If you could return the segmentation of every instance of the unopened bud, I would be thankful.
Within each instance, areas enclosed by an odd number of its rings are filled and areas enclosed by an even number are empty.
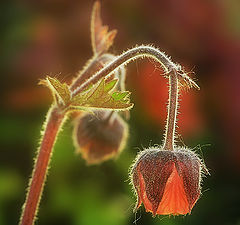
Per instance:
[[[135,163],[132,168],[131,175],[132,180],[138,199],[136,209],[140,207],[141,203],[143,203],[147,212],[151,212],[154,215],[182,215],[190,213],[197,200],[198,200],[201,192],[201,187],[200,187],[202,171],[208,172],[204,164],[197,155],[197,154],[190,150],[182,148],[172,151],[153,148],[154,149],[148,149],[140,153]]]
[[[74,134],[74,140],[76,147],[77,153],[81,153],[83,158],[87,161],[88,164],[97,164],[117,156],[125,146],[126,140],[128,133],[128,127],[121,117],[116,113],[111,112],[107,111],[98,111],[94,114],[86,114],[79,118],[75,125]]]

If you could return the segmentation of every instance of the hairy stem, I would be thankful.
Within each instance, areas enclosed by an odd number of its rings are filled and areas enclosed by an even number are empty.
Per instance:
[[[79,71],[76,77],[73,81],[70,87],[71,92],[72,91],[82,84],[85,81],[91,77],[93,73],[94,73],[99,69],[101,65],[98,57],[94,57],[87,61],[86,65],[84,66],[83,70]]]
[[[47,172],[52,153],[52,151],[57,135],[63,123],[65,115],[59,111],[58,107],[52,107],[48,112],[42,139],[41,143],[35,163],[32,176],[30,180],[29,187],[27,195],[26,200],[23,206],[23,209],[19,225],[33,225],[36,215],[41,196],[46,177]]]
[[[104,64],[105,64],[110,61],[113,60],[114,56],[110,54],[102,54],[104,55],[96,56],[95,56],[89,60],[88,61],[84,67],[83,70],[79,71],[76,77],[72,83],[70,87],[71,92],[72,91],[79,87],[83,83],[87,80],[94,74],[98,71],[103,68]]]
[[[117,69],[122,65],[125,65],[131,61],[135,60],[138,58],[147,57],[152,58],[158,62],[160,63],[166,74],[167,74],[172,71],[176,71],[179,76],[187,82],[189,82],[189,84],[193,86],[198,87],[196,83],[189,78],[181,69],[181,66],[172,62],[170,58],[168,57],[162,52],[156,48],[149,46],[140,46],[131,49],[125,52],[118,56],[112,61],[92,76],[73,91],[72,95],[75,96],[91,84],[94,84],[98,82],[101,78],[106,77],[110,75]]]
[[[175,72],[171,72],[169,76],[169,93],[168,112],[166,126],[165,137],[163,147],[163,149],[168,150],[174,150],[175,129],[176,124],[176,120],[178,104],[178,80],[177,75]]]

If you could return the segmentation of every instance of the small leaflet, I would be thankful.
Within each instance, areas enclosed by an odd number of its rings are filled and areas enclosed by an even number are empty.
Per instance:
[[[70,91],[68,86],[66,83],[62,83],[55,78],[48,77],[44,80],[42,80],[38,83],[41,84],[42,84],[48,87],[49,87],[56,102],[59,104],[67,105],[70,101],[71,97]]]

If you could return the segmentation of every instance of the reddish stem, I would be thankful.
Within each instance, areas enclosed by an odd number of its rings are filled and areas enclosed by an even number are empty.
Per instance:
[[[94,58],[90,59],[87,63],[83,70],[79,72],[78,76],[76,78],[72,83],[70,87],[71,92],[72,91],[82,84],[85,80],[89,79],[89,77],[93,74],[99,69],[101,69],[102,65],[99,59],[100,58]]]
[[[108,76],[112,73],[118,68],[122,65],[125,65],[131,61],[138,59],[136,58],[148,57],[152,58],[159,62],[162,66],[166,73],[173,69],[177,70],[178,66],[173,63],[166,55],[157,49],[149,46],[140,46],[131,49],[125,52],[118,56],[108,64],[105,66],[100,70],[79,86],[73,91],[72,95],[75,96],[91,84],[95,84],[96,83],[101,79]]]
[[[34,168],[32,178],[30,181],[29,188],[25,203],[23,207],[23,210],[20,222],[20,225],[31,225],[34,223],[35,217],[40,200],[43,188],[44,183],[46,178],[47,171],[51,156],[52,151],[56,138],[64,119],[64,114],[59,112],[59,109],[52,107],[48,113],[42,140],[37,157]]]
[[[74,79],[70,87],[70,90],[73,91],[81,85],[93,75],[98,71],[103,68],[105,63],[109,62],[114,59],[114,56],[110,54],[102,54],[104,55],[99,55],[94,57],[88,61],[82,71],[79,72],[76,78],[77,79]]]
[[[172,71],[169,75],[169,96],[168,111],[166,127],[164,144],[163,145],[163,149],[168,150],[174,150],[175,129],[176,125],[176,121],[178,102],[178,80],[177,75],[175,71]]]

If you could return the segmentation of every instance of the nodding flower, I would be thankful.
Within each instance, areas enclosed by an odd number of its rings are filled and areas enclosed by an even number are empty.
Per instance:
[[[204,164],[197,155],[197,154],[190,150],[184,148],[180,148],[172,151],[164,150],[160,148],[151,148],[140,152],[131,170],[131,177],[133,185],[137,195],[136,211],[139,207],[143,203],[147,212],[151,212],[155,216],[156,214],[161,215],[181,215],[190,214],[193,207],[199,198],[201,191],[201,182],[202,174],[208,172]]]
[[[83,158],[87,161],[87,164],[98,164],[109,159],[116,157],[121,151],[124,147],[126,143],[126,139],[128,135],[128,126],[118,114],[110,111],[95,111],[94,115],[92,114],[86,114],[80,117],[76,122],[74,132],[74,140],[76,148],[76,153],[81,153]]]

